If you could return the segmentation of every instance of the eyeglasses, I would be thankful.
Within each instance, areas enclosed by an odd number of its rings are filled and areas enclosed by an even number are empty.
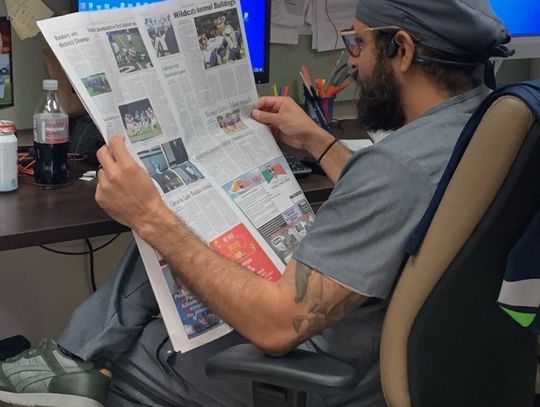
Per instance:
[[[349,54],[354,58],[359,57],[362,50],[365,44],[363,40],[359,37],[354,29],[348,29],[340,31],[340,36]],[[402,28],[398,26],[385,26],[383,27],[370,27],[363,30],[363,32],[386,31],[390,32],[394,31],[396,32],[402,30]]]
[[[360,39],[354,30],[350,29],[340,31],[340,36],[349,54],[354,58],[359,57],[364,45],[362,39]]]

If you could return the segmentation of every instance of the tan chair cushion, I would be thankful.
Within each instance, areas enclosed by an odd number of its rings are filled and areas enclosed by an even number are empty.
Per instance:
[[[410,258],[404,269],[391,301],[384,323],[381,344],[381,376],[386,400],[390,407],[411,407],[407,367],[407,345],[410,331],[415,319],[427,298],[441,277],[472,233],[489,207],[503,183],[510,168],[517,155],[526,136],[534,121],[533,115],[526,104],[516,97],[505,96],[498,99],[485,114],[450,183],[417,255]]]

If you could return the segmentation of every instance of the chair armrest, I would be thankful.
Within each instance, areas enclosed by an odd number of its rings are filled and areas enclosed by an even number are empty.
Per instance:
[[[339,394],[354,389],[360,380],[360,376],[354,367],[345,363],[321,354],[297,349],[282,357],[276,358],[264,355],[258,348],[250,344],[245,344],[232,347],[210,358],[206,366],[206,374],[212,378],[225,378],[231,376],[246,378],[255,381],[285,388],[321,394]]]

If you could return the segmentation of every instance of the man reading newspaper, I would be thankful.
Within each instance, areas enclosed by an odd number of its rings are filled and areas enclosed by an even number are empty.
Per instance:
[[[185,354],[173,353],[163,322],[153,317],[159,312],[142,263],[114,275],[87,301],[79,307],[58,343],[49,341],[0,365],[0,398],[5,405],[74,406],[251,406],[251,388],[247,380],[214,381],[205,377],[204,366],[210,356],[233,345],[249,341],[270,355],[281,356],[297,346],[334,356],[355,365],[364,376],[355,391],[343,397],[323,398],[309,394],[309,406],[385,406],[379,379],[378,346],[387,300],[400,270],[404,244],[430,200],[462,128],[487,93],[478,70],[510,37],[486,0],[416,0],[359,0],[353,28],[343,35],[349,54],[349,65],[356,70],[361,96],[357,106],[363,126],[371,130],[386,129],[395,131],[382,142],[353,155],[330,134],[320,128],[289,98],[262,97],[252,117],[272,127],[274,135],[286,144],[309,151],[336,184],[330,200],[320,209],[314,224],[289,263],[279,283],[271,283],[209,249],[166,207],[149,176],[130,156],[121,137],[116,137],[97,153],[103,169],[98,172],[97,201],[110,216],[131,228],[163,255],[179,280],[236,331]]]

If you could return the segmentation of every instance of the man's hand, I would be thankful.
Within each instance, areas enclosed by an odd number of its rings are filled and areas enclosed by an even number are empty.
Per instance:
[[[97,203],[114,219],[138,232],[149,222],[162,216],[168,209],[163,202],[159,193],[151,179],[141,166],[132,158],[124,143],[124,136],[114,136],[107,145],[102,147],[97,153],[97,157],[102,167],[97,174],[99,180],[95,196]]]
[[[320,160],[323,153],[332,145],[331,149],[324,156],[324,160],[320,162],[327,175],[335,184],[352,153],[340,143],[332,144],[335,139],[332,135],[319,126],[289,97],[261,97],[257,106],[252,113],[254,119],[270,126],[275,137],[292,147],[308,151],[316,160]]]
[[[257,108],[253,110],[252,114],[253,118],[260,122],[271,126],[272,131],[275,137],[292,147],[305,150],[318,159],[326,147],[334,138],[327,132],[315,123],[301,108],[291,97],[261,97],[258,102]]]

